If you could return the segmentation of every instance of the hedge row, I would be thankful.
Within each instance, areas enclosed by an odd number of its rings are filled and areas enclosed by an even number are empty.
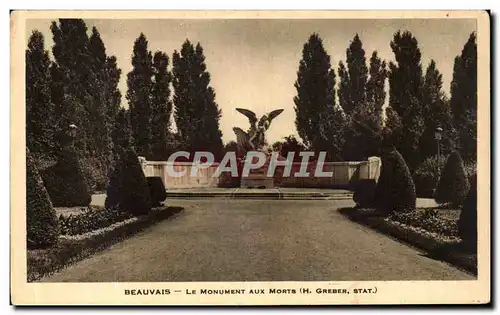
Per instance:
[[[60,215],[59,220],[60,231],[61,235],[75,235],[82,234],[109,226],[115,223],[123,221],[132,217],[132,215],[117,208],[104,209],[99,207],[91,207],[85,208],[83,212],[76,214],[72,214],[68,216]]]
[[[394,213],[388,218],[391,220],[406,224],[412,226],[421,228],[427,231],[436,233],[441,235],[450,236],[458,236],[458,226],[456,220],[447,219],[440,216],[436,210],[428,209],[424,211],[414,211],[406,213]]]

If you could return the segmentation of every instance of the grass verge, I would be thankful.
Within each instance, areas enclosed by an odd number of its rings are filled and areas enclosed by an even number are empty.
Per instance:
[[[470,251],[470,249],[464,246],[460,239],[457,237],[441,235],[424,229],[399,222],[391,220],[381,215],[376,210],[370,209],[343,208],[338,211],[347,217],[351,220],[374,229],[382,233],[390,236],[422,250],[426,252],[430,258],[447,262],[459,268],[477,276],[477,254]]]
[[[42,278],[50,275],[66,267],[122,240],[133,235],[158,222],[166,219],[183,210],[181,207],[165,207],[154,209],[147,215],[136,217],[119,222],[107,227],[83,234],[71,236],[66,235],[60,236],[58,244],[50,248],[33,250],[28,250],[27,255],[27,278],[28,282],[34,282]]]

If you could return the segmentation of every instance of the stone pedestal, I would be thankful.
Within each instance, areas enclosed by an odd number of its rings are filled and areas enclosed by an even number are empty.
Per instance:
[[[274,177],[268,177],[267,175],[270,158],[268,155],[267,157],[266,163],[261,167],[257,169],[252,169],[247,177],[241,177],[240,188],[253,188],[270,189],[274,188]],[[240,171],[242,168],[240,166]]]
[[[242,178],[240,182],[240,188],[253,188],[270,189],[274,188],[274,179],[266,176],[259,176],[250,174],[249,177]]]

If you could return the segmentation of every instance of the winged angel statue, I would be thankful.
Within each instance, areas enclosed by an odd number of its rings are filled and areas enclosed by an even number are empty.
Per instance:
[[[243,131],[241,128],[236,127],[232,128],[236,135],[238,147],[242,149],[243,152],[254,151],[262,149],[265,143],[265,133],[268,129],[273,119],[283,112],[283,109],[274,110],[264,115],[258,120],[255,113],[249,110],[240,108],[236,108],[236,110],[246,116],[249,120],[250,124],[250,128],[248,132]]]

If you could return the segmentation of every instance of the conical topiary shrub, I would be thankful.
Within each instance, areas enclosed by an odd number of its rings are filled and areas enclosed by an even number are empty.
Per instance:
[[[52,202],[55,207],[63,207],[88,206],[91,201],[91,195],[90,188],[83,172],[82,166],[75,151],[71,148],[64,148],[59,155],[58,162],[53,166],[45,171],[43,175],[44,182]]]
[[[470,189],[468,194],[465,199],[460,215],[458,223],[458,229],[459,235],[467,246],[468,247],[475,250],[477,247],[477,181],[476,177],[473,177]]]
[[[468,193],[470,188],[470,184],[468,180],[462,159],[457,151],[453,151],[449,156],[443,169],[436,188],[435,197],[436,202],[442,204],[449,203],[455,207],[460,207]]]
[[[381,158],[382,164],[381,173],[375,191],[375,200],[377,208],[383,213],[389,214],[395,211],[397,212],[410,211],[415,209],[416,205],[416,198],[415,187],[408,167],[405,161],[401,155],[397,150],[392,150],[392,151],[384,153]]]
[[[136,154],[132,149],[120,149],[118,152],[118,161],[115,166],[115,168],[111,175],[110,184],[107,189],[106,208],[117,206],[122,210],[126,211],[134,215],[141,215],[146,214],[151,210],[152,204],[148,184],[145,176]]]
[[[26,211],[27,219],[27,248],[37,248],[50,246],[57,243],[59,232],[56,214],[37,168],[34,160],[27,149],[26,164],[27,169],[26,195],[27,207]]]

